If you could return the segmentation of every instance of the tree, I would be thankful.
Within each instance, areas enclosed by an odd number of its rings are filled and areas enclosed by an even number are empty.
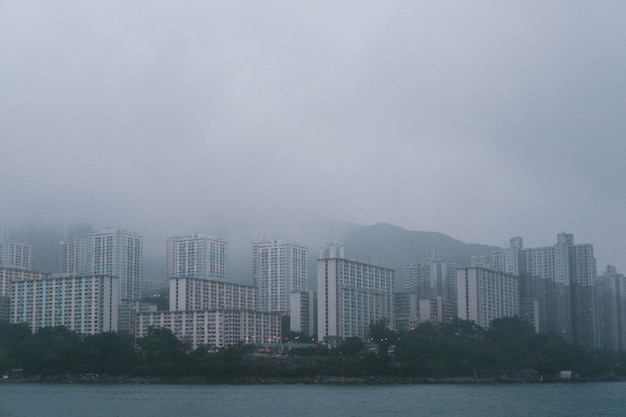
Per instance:
[[[357,355],[363,351],[365,347],[365,343],[359,338],[355,336],[348,338],[341,342],[338,347],[338,350],[341,354],[351,356]]]
[[[392,330],[387,318],[381,318],[380,320],[371,322],[369,328],[369,337],[373,342],[378,343],[388,341],[396,341],[397,337],[396,333]]]

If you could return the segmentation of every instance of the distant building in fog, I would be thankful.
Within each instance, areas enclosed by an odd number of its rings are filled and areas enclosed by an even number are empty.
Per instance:
[[[596,285],[597,274],[596,261],[591,244],[574,244],[574,235],[560,232],[557,236],[557,242],[554,246],[535,248],[523,248],[522,238],[516,237],[510,240],[510,247],[495,252],[492,256],[493,269],[519,276],[520,283],[521,315],[529,319],[540,332],[560,334],[567,342],[591,349],[600,347],[600,342]]]
[[[32,245],[27,243],[18,242],[10,240],[0,241],[0,267],[5,268],[9,268],[25,270],[31,270],[31,264],[32,266],[31,257]]]
[[[456,317],[456,264],[449,263],[440,257],[436,251],[427,252],[424,259],[418,263],[409,264],[405,265],[405,291],[417,294],[417,322],[435,321],[442,322]]]
[[[615,267],[609,265],[604,273],[598,277],[597,287],[599,314],[599,323],[601,347],[606,349],[620,351],[626,350],[626,277],[622,274],[617,273]]]

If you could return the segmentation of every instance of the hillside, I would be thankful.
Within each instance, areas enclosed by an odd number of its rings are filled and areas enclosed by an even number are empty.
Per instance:
[[[396,289],[402,288],[404,266],[408,263],[415,263],[424,259],[427,251],[437,251],[440,257],[448,261],[464,266],[468,266],[472,255],[484,256],[488,262],[492,253],[497,247],[475,243],[467,244],[441,233],[420,231],[410,231],[397,226],[383,223],[379,223],[371,226],[365,226],[353,224],[347,225],[336,237],[336,241],[343,243],[346,257],[351,258],[377,265],[391,268],[396,270]],[[316,260],[319,252],[309,245],[310,259],[310,276],[313,286],[316,278]]]

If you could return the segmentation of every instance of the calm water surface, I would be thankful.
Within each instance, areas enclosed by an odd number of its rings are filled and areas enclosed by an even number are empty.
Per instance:
[[[380,386],[304,385],[94,385],[0,383],[0,417],[45,416],[49,417],[100,416],[170,417],[223,416],[270,416],[274,417],[341,416],[365,417],[370,416],[451,416],[462,415],[466,417],[517,416],[626,416],[626,383],[616,383],[481,385],[402,385]]]

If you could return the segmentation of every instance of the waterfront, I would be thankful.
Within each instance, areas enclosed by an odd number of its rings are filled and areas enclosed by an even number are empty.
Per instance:
[[[50,417],[101,416],[171,417],[176,415],[221,417],[234,416],[327,416],[446,416],[462,414],[467,417],[485,417],[506,415],[510,417],[535,416],[622,416],[626,407],[626,382],[605,383],[505,384],[465,385],[282,385],[156,385],[134,384],[70,384],[0,383],[0,417],[17,417],[43,415]]]

